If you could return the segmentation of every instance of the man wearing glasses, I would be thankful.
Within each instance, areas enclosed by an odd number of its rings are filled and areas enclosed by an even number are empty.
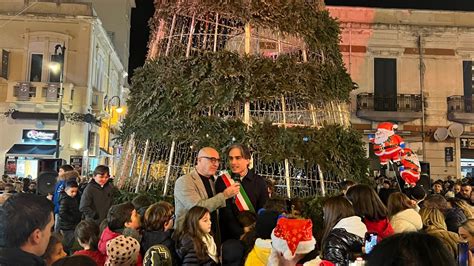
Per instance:
[[[175,209],[176,220],[175,229],[181,230],[185,215],[189,209],[195,206],[200,206],[205,207],[211,211],[212,230],[217,234],[217,216],[215,211],[219,208],[226,206],[226,199],[230,199],[238,193],[240,188],[240,184],[235,184],[226,188],[217,194],[214,187],[214,176],[219,168],[220,160],[219,154],[214,148],[206,147],[199,151],[195,168],[189,173],[183,176],[179,177],[176,181],[174,189]]]
[[[249,211],[255,214],[263,207],[269,197],[266,181],[252,170],[248,169],[251,157],[250,151],[247,147],[241,144],[233,144],[227,149],[230,171],[230,173],[220,175],[216,182],[216,191],[219,192],[224,190],[231,185],[237,183],[241,184],[240,190],[237,196],[233,199],[228,200],[225,208],[220,211],[221,237],[223,242],[229,239],[239,239],[244,232],[243,228],[238,221],[239,213]]]

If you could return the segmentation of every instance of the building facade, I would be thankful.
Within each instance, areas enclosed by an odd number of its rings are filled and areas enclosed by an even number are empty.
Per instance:
[[[0,152],[4,158],[0,159],[0,169],[5,169],[5,174],[36,177],[40,171],[53,170],[47,160],[56,157],[56,141],[58,133],[58,114],[61,109],[59,158],[78,167],[85,173],[99,163],[111,163],[114,153],[118,148],[110,140],[113,136],[111,128],[117,127],[119,119],[118,108],[120,104],[124,105],[123,93],[126,82],[126,71],[100,19],[94,15],[92,3],[76,3],[69,1],[26,1],[0,1],[0,29],[3,36],[0,40],[0,49],[2,53],[2,65],[0,81],[0,109],[1,115],[0,140]],[[63,54],[62,77],[50,68],[51,64],[58,61]],[[61,87],[63,88],[62,105],[60,103]]]
[[[458,178],[472,174],[474,162],[474,130],[472,126],[474,122],[474,114],[472,108],[472,82],[473,78],[472,61],[474,57],[474,21],[472,12],[434,11],[348,7],[339,7],[327,6],[329,12],[341,22],[342,32],[340,47],[348,72],[359,87],[351,93],[351,121],[353,126],[365,134],[374,133],[378,123],[382,121],[392,121],[399,125],[398,134],[404,138],[407,146],[417,153],[420,160],[425,162],[423,171],[428,171],[432,179],[444,178],[450,175]],[[368,154],[373,160],[372,168],[377,169],[377,160],[367,143]]]

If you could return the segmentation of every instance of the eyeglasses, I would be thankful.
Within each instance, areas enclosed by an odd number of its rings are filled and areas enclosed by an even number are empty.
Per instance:
[[[221,161],[221,159],[219,158],[211,157],[203,156],[199,158],[204,158],[209,160],[210,162],[214,164],[216,163],[220,163]]]
[[[175,220],[176,217],[175,214],[172,214],[169,220]]]

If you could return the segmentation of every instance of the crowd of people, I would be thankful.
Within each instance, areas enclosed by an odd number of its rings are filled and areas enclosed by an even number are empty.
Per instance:
[[[9,180],[5,181],[0,210],[0,265],[244,265],[248,266],[269,265],[346,265],[363,261],[366,265],[456,265],[461,253],[460,244],[468,245],[467,258],[472,257],[469,250],[474,248],[474,225],[470,182],[458,183],[450,179],[434,181],[431,191],[427,193],[422,187],[400,188],[390,180],[383,180],[378,187],[347,181],[341,182],[340,193],[323,200],[323,230],[318,232],[313,225],[314,221],[304,215],[305,201],[298,199],[286,200],[274,197],[266,180],[250,169],[251,153],[245,145],[234,144],[225,151],[229,169],[218,172],[221,160],[219,152],[211,147],[202,148],[198,153],[194,169],[176,180],[174,190],[174,203],[156,201],[145,194],[139,195],[130,202],[113,204],[116,191],[107,166],[101,165],[95,169],[92,179],[84,182],[70,165],[61,165],[54,192],[49,195],[38,195],[31,184],[11,188]]]

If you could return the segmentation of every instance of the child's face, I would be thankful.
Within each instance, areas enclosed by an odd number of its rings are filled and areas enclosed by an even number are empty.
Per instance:
[[[66,193],[69,197],[74,198],[77,196],[78,192],[78,188],[76,187],[67,187],[65,190]]]
[[[211,218],[209,212],[207,212],[199,221],[199,226],[202,231],[206,233],[210,233],[211,231]]]
[[[104,186],[107,182],[109,178],[109,174],[108,173],[104,173],[102,174],[98,174],[94,176],[94,178],[95,182],[99,184],[100,186]]]
[[[131,221],[125,223],[125,227],[137,230],[138,229],[140,228],[140,216],[136,210],[134,209],[131,214]]]
[[[62,243],[59,242],[54,246],[53,251],[51,255],[48,260],[49,260],[49,265],[53,264],[53,263],[62,258],[67,256],[67,255],[64,251]]]

